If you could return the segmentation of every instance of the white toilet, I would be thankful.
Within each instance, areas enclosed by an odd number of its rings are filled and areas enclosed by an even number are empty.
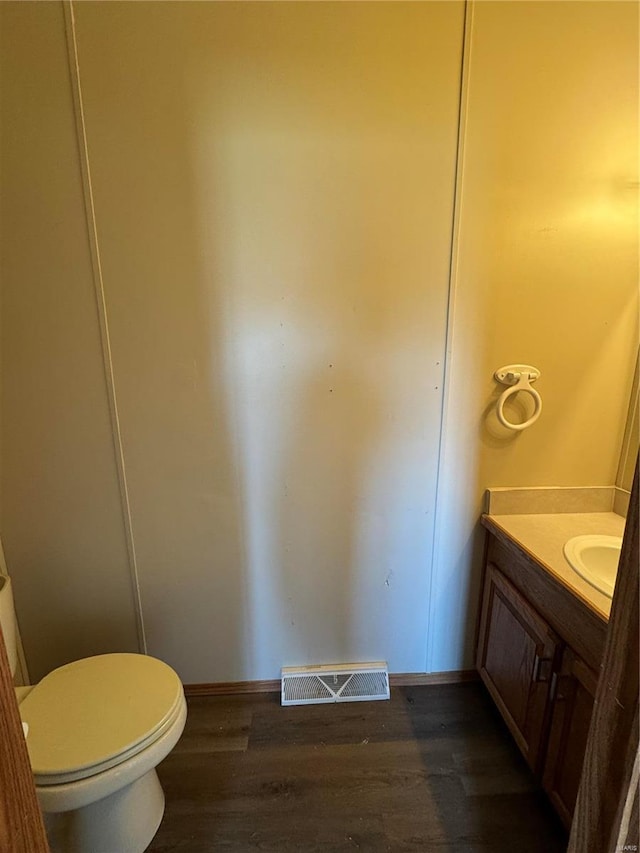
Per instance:
[[[160,824],[164,810],[164,795],[155,769],[176,744],[184,728],[187,710],[182,684],[174,670],[158,659],[138,654],[107,654],[76,661],[54,670],[35,686],[16,688],[21,718],[28,726],[27,743],[37,794],[44,816],[52,852],[58,853],[141,853],[149,846]],[[15,673],[17,658],[15,617],[10,579],[0,575],[0,621],[11,667]]]

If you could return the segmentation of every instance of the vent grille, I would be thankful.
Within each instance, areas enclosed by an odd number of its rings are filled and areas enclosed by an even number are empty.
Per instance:
[[[331,701],[333,694],[322,682],[317,676],[293,676],[284,681],[282,690],[283,704],[287,704],[297,702],[320,701]]]
[[[345,686],[341,694],[345,697],[352,697],[365,695],[374,698],[388,698],[389,694],[388,681],[386,673],[378,672],[372,673],[355,673]]]
[[[390,699],[387,665],[383,661],[371,664],[358,664],[315,666],[296,668],[290,667],[282,669],[282,686],[281,695],[282,705],[331,703],[342,702]]]

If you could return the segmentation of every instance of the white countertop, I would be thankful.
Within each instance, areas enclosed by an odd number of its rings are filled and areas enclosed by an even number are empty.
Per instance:
[[[593,534],[624,536],[625,518],[612,512],[592,513],[516,514],[504,515],[487,515],[487,519],[500,528],[602,618],[608,621],[612,601],[579,576],[570,566],[563,554],[563,547],[566,541],[575,536]]]

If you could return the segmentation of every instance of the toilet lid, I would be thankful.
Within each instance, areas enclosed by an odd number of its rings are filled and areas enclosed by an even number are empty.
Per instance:
[[[174,670],[160,660],[139,654],[108,654],[80,660],[56,669],[39,682],[20,705],[20,718],[29,725],[27,745],[33,771],[36,776],[71,773],[100,765],[124,753],[130,755],[138,744],[142,749],[157,730],[173,716],[183,696],[182,684]]]

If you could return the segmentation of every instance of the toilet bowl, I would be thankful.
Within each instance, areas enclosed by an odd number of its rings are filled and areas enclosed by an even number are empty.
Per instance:
[[[182,685],[177,675],[169,666],[154,658],[133,654],[108,654],[80,660],[54,670],[33,688],[19,705],[21,718],[28,726],[27,744],[38,797],[44,815],[52,850],[79,853],[142,853],[150,843],[161,821],[164,810],[164,797],[155,769],[175,745],[183,730],[186,719],[186,706]]]
[[[164,814],[164,796],[155,768],[172,751],[184,728],[187,712],[182,683],[173,669],[161,661],[145,655],[123,653],[102,655],[79,660],[52,671],[33,687],[16,689],[21,719],[28,725],[26,742],[52,853],[141,853],[149,846]],[[9,579],[0,577],[0,617],[10,609],[5,596],[11,592]],[[2,625],[6,646],[9,620],[4,618]]]

